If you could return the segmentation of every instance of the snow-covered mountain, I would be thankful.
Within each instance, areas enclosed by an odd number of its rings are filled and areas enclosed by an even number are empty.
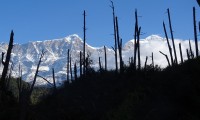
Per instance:
[[[70,49],[70,53],[72,58],[72,67],[76,61],[78,67],[79,69],[79,59],[80,53],[83,49],[83,41],[78,35],[74,34],[66,37],[65,38],[50,40],[31,42],[24,44],[15,44],[13,50],[12,56],[12,60],[14,67],[14,71],[13,69],[12,75],[16,77],[19,76],[18,67],[20,63],[23,73],[23,79],[28,82],[32,81],[35,73],[36,67],[38,63],[41,52],[42,50],[46,51],[40,67],[39,71],[39,75],[44,77],[50,81],[52,81],[52,68],[56,69],[55,70],[55,75],[57,84],[62,83],[63,80],[66,80],[66,76],[67,50]],[[146,56],[151,56],[152,51],[154,53],[154,57],[155,63],[163,67],[165,67],[167,64],[165,57],[158,52],[161,51],[167,54],[168,52],[167,43],[165,39],[157,35],[152,35],[140,41],[141,45],[141,64],[143,65]],[[102,59],[102,63],[104,66],[104,47],[93,47],[87,44],[86,45],[86,51],[90,56],[93,61],[92,66],[93,68],[98,69],[99,65],[98,62],[98,58],[101,57]],[[123,59],[126,64],[128,64],[129,58],[133,56],[134,44],[134,40],[130,40],[124,45],[123,50]],[[108,69],[115,69],[114,60],[114,52],[111,48],[107,48],[107,53]],[[180,40],[176,39],[175,42],[177,49],[178,60],[180,61],[179,54],[178,43],[182,43],[183,56],[186,58],[186,53],[185,51],[188,46],[188,40]],[[6,52],[8,45],[4,43],[0,43],[0,52]],[[37,79],[37,84],[41,85],[47,83],[40,78]],[[0,69],[1,73],[3,67],[1,64]],[[194,42],[192,40],[191,44],[194,46]],[[149,58],[148,65],[151,61]]]

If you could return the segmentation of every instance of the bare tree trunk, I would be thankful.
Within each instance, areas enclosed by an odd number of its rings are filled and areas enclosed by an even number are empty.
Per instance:
[[[154,71],[154,62],[153,51],[152,53],[152,57],[151,55],[152,59],[152,67]]]
[[[73,79],[72,68],[72,58],[70,53],[70,69],[71,81],[71,83]]]
[[[82,77],[82,52],[80,50],[80,77]]]
[[[40,65],[42,61],[42,59],[45,53],[42,49],[42,52],[38,63],[37,66],[34,78],[33,82],[30,88],[29,92],[28,96],[29,95],[28,97],[30,98],[31,95],[35,84],[36,83],[36,79],[38,75]]]
[[[5,89],[6,85],[5,87],[7,73],[9,68],[9,64],[11,56],[11,54],[13,46],[14,37],[14,33],[15,32],[11,31],[9,45],[7,51],[6,59],[5,62],[3,61],[4,55],[4,53],[2,53],[2,63],[4,66],[0,82],[0,90],[5,91],[6,91],[6,87]]]
[[[107,71],[107,58],[106,47],[104,45],[104,51],[105,55],[104,53],[105,61],[105,71]]]
[[[182,52],[181,43],[179,43],[179,47],[181,60],[181,64],[183,64],[183,59]]]
[[[101,61],[101,57],[99,57],[99,70],[101,71],[102,70]]]
[[[160,51],[159,51],[161,54],[165,56],[168,63],[169,68],[171,66],[169,60],[168,56],[162,52]]]
[[[76,81],[77,79],[77,68],[76,63],[75,61],[74,68],[74,75]]]
[[[177,64],[178,63],[177,58],[175,45],[174,40],[172,28],[171,21],[169,8],[167,9],[169,22],[170,27],[170,31],[173,45],[174,52],[175,60],[175,64]]]
[[[118,20],[117,16],[116,19],[116,27],[117,41],[119,53],[120,63],[120,73],[123,73],[123,66],[122,53],[122,39],[120,39],[119,34]]]
[[[84,9],[84,25],[83,29],[84,33],[84,39],[83,52],[83,74],[85,74],[86,70],[86,63],[85,58],[86,60],[85,55],[85,51],[86,53],[85,46],[86,42],[85,44],[86,40],[86,13]]]
[[[117,58],[118,60],[117,55],[117,40],[116,27],[115,14],[115,10],[114,5],[112,0],[111,3],[112,5],[111,6],[113,14],[113,23],[114,29],[114,33],[115,47],[114,45],[115,58],[116,72],[118,71],[118,62]]]
[[[191,59],[194,59],[194,55],[192,49],[190,40],[189,39],[189,43],[190,53]]]
[[[144,68],[145,72],[146,70],[147,64],[148,56],[146,56]]]
[[[135,28],[134,41],[134,63],[133,61],[134,65],[134,69],[136,69],[136,61],[137,47],[137,36],[138,24],[137,11],[136,9],[135,11]]]
[[[54,93],[55,93],[57,89],[56,85],[55,78],[54,68],[52,68],[52,72],[53,80],[54,89]]]
[[[141,66],[140,53],[140,34],[141,28],[140,26],[138,31],[137,29],[137,42],[138,56],[138,70],[141,70]]]
[[[163,26],[165,34],[167,41],[169,51],[171,59],[171,63],[173,67],[173,58],[172,51],[169,41],[168,36],[166,30],[165,23],[163,21]]]
[[[198,57],[198,41],[197,36],[196,23],[196,16],[195,7],[193,7],[193,18],[194,32],[194,37],[195,43],[196,53],[196,57]]]
[[[190,56],[189,51],[187,48],[186,51],[188,60],[190,60]]]
[[[67,62],[67,82],[69,82],[69,66],[70,57],[69,53],[70,55],[69,50],[68,48],[67,57],[68,55]]]

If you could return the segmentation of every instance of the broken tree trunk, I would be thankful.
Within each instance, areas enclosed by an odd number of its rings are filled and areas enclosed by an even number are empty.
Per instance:
[[[181,60],[181,64],[183,64],[183,57],[182,52],[181,43],[179,43],[180,56]]]
[[[4,66],[1,78],[0,85],[0,89],[4,91],[6,91],[5,85],[6,81],[6,78],[9,67],[10,57],[11,59],[11,54],[13,46],[14,37],[14,33],[15,32],[11,31],[9,44],[8,47],[6,55],[6,59],[5,62],[3,61],[4,53],[2,53],[2,63]]]
[[[139,27],[139,29],[137,31],[137,42],[138,56],[138,70],[141,70],[141,65],[140,52],[140,35],[141,27]]]
[[[197,36],[196,23],[196,16],[195,7],[193,7],[193,19],[194,33],[195,46],[196,52],[196,57],[198,57],[198,43]]]
[[[138,24],[138,20],[137,16],[138,18],[137,14],[137,10],[135,10],[135,25],[134,38],[134,61],[133,62],[135,71],[136,69],[136,61],[137,47],[137,36]]]
[[[148,56],[146,56],[144,68],[145,72],[146,70],[147,64]]]
[[[85,55],[86,57],[85,52],[86,52],[85,48],[86,42],[85,44],[86,40],[86,13],[84,9],[84,25],[83,29],[84,35],[84,39],[83,52],[83,74],[87,73],[86,72],[86,63],[85,58],[86,60]]]
[[[120,39],[119,34],[118,20],[117,16],[116,19],[116,29],[117,39],[118,49],[119,53],[120,65],[120,73],[123,73],[123,66],[122,53],[122,39]]]
[[[189,52],[192,60],[193,58],[194,60],[194,55],[192,49],[190,39],[189,40],[189,47],[190,51]]]
[[[40,65],[42,61],[43,56],[44,56],[45,53],[42,49],[42,52],[40,56],[39,61],[37,65],[36,71],[34,77],[34,79],[29,91],[29,92],[28,96],[29,100],[32,93],[34,86],[36,82],[36,79],[38,75]]]
[[[165,56],[168,63],[169,68],[171,66],[169,60],[168,56],[162,52],[160,51],[159,51],[161,54]]]
[[[168,36],[166,30],[165,24],[163,20],[163,26],[165,34],[165,35],[167,42],[170,55],[171,60],[171,64],[173,67],[173,58],[172,51],[169,41]]]
[[[114,38],[115,42],[114,49],[113,49],[115,53],[115,62],[116,72],[117,74],[118,68],[118,62],[117,58],[118,60],[117,55],[117,40],[116,27],[115,14],[115,10],[114,5],[112,0],[111,3],[112,13],[113,11],[112,15],[113,13],[113,20],[114,34]]]
[[[169,7],[167,10],[168,14],[168,18],[169,22],[170,30],[172,42],[174,51],[175,63],[176,65],[178,62],[176,53],[176,49],[174,41],[173,32],[171,22],[170,14]]]

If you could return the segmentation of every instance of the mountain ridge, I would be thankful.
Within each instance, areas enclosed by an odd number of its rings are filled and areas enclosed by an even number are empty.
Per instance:
[[[15,44],[13,50],[11,62],[12,61],[14,65],[12,76],[19,77],[18,68],[19,63],[22,67],[23,79],[28,82],[31,82],[35,73],[36,67],[42,50],[46,51],[44,58],[41,63],[39,75],[40,75],[46,78],[52,83],[52,79],[51,74],[52,74],[51,69],[54,68],[55,70],[56,80],[57,84],[61,84],[65,79],[66,81],[66,76],[67,50],[70,49],[70,53],[72,56],[72,67],[77,62],[77,68],[79,68],[79,54],[81,50],[82,52],[83,46],[83,41],[77,34],[73,34],[63,38],[57,39],[30,42],[22,44]],[[152,51],[154,54],[155,63],[162,67],[166,66],[167,64],[165,57],[158,52],[161,51],[167,54],[168,52],[167,44],[165,39],[157,35],[151,35],[144,39],[141,39],[140,45],[141,51],[141,59],[142,67],[146,56],[151,56]],[[88,53],[93,61],[92,66],[95,70],[99,70],[98,58],[101,57],[102,63],[104,66],[104,50],[103,46],[101,47],[93,47],[86,43],[86,53]],[[123,59],[125,64],[128,64],[129,58],[133,56],[134,44],[134,40],[129,40],[131,41],[126,42],[123,48]],[[108,69],[115,69],[114,60],[114,51],[110,48],[106,47],[107,49],[107,55]],[[176,47],[181,41],[182,45],[182,49],[186,49],[188,45],[187,41],[183,41],[176,39],[175,40]],[[0,52],[6,52],[7,46],[5,43],[0,43]],[[37,80],[37,85],[47,84],[46,82],[39,78]],[[184,60],[186,58],[186,52],[183,51]],[[194,42],[192,40],[191,44],[194,46]],[[147,64],[151,64],[150,59]],[[2,65],[0,68],[0,73],[2,70]]]

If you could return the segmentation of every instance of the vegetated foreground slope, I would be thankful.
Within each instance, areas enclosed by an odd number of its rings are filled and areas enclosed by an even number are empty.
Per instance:
[[[161,71],[159,68],[152,69],[150,65],[146,71],[139,71],[141,72],[132,71],[131,68],[127,68],[125,73],[121,75],[117,75],[113,72],[105,72],[101,73],[97,72],[92,72],[84,78],[75,81],[71,84],[66,83],[64,87],[60,89],[54,94],[49,96],[41,102],[32,108],[32,114],[31,118],[39,119],[44,120],[56,120],[54,119],[63,120],[174,120],[180,119],[183,120],[193,120],[200,119],[200,81],[199,77],[200,67],[200,58],[191,60],[185,62],[181,65],[174,66],[173,68],[167,68]]]

